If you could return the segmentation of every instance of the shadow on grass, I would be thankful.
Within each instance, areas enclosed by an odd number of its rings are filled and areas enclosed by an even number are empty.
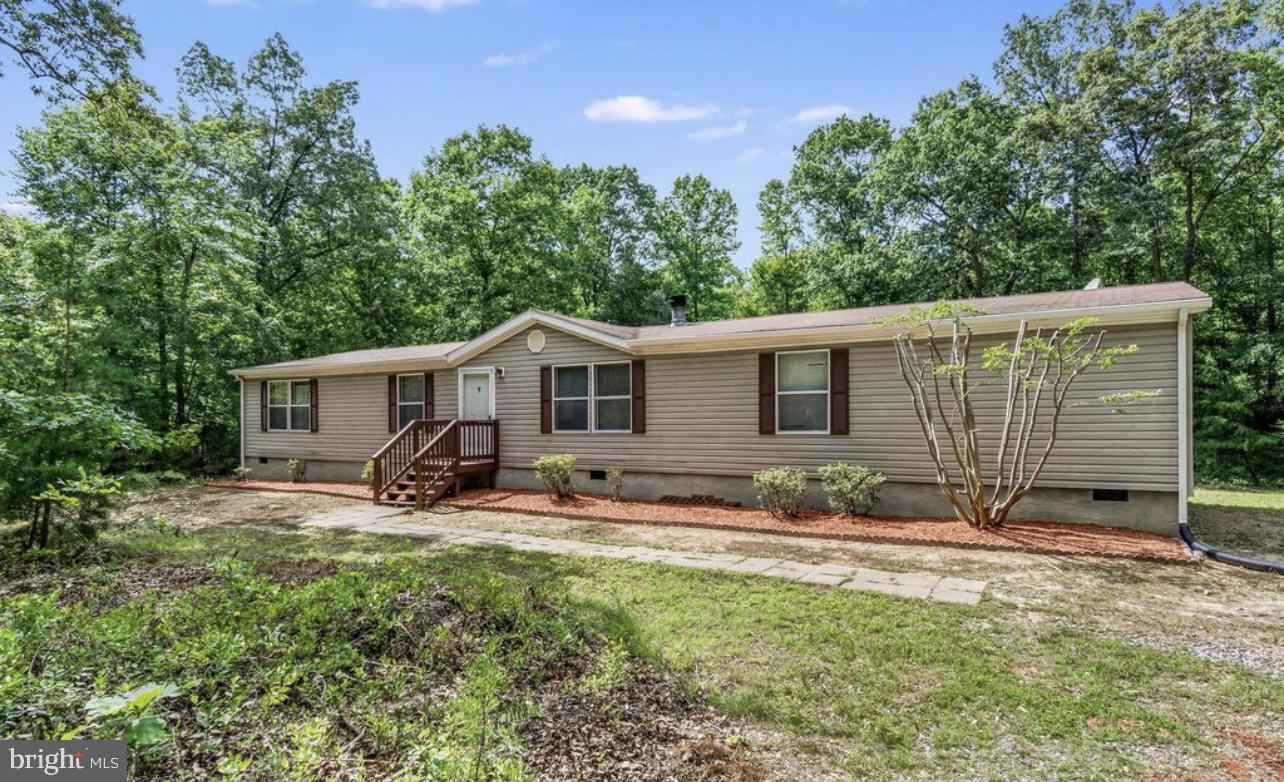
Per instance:
[[[1208,544],[1238,554],[1275,559],[1284,558],[1284,510],[1235,501],[1235,493],[1229,493],[1224,501],[1201,501],[1190,506],[1191,528],[1195,535]]]

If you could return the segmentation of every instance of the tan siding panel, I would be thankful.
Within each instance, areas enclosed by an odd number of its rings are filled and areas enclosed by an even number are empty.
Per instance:
[[[506,374],[496,382],[496,406],[501,428],[501,464],[512,467],[526,466],[540,453],[573,452],[584,467],[620,466],[628,470],[744,475],[765,467],[787,464],[809,469],[840,459],[885,470],[894,481],[931,481],[933,476],[904,384],[896,368],[893,350],[889,342],[850,344],[849,436],[758,434],[758,352],[647,357],[647,433],[540,434],[539,366],[623,359],[625,354],[545,327],[546,347],[539,355],[528,352],[525,331],[467,362],[471,366],[501,366]],[[1109,338],[1112,344],[1139,344],[1140,353],[1124,358],[1110,372],[1086,374],[1074,388],[1074,406],[1064,417],[1056,451],[1044,474],[1043,485],[1175,490],[1177,481],[1176,324],[1113,328]],[[257,430],[257,383],[246,383],[246,458],[265,456],[362,461],[387,441],[385,375],[320,378],[319,433],[264,433]],[[1005,388],[993,382],[977,391],[979,424],[993,432],[1002,421],[999,404]],[[436,372],[435,397],[438,418],[457,415],[457,369]],[[1098,400],[1103,393],[1135,389],[1160,389],[1160,397],[1137,404],[1118,416]],[[977,358],[989,340],[980,340],[974,350]]]
[[[469,362],[506,368],[497,388],[497,412],[502,430],[502,464],[522,467],[544,452],[575,453],[583,466],[616,466],[642,471],[684,471],[743,475],[764,467],[786,464],[812,469],[831,461],[844,460],[875,466],[898,480],[928,481],[934,478],[890,343],[850,344],[850,435],[758,435],[757,352],[648,357],[647,434],[539,434],[539,365],[618,360],[620,353],[546,328],[547,344],[542,354],[528,353],[523,332]],[[1142,352],[1122,360],[1111,372],[1085,375],[1074,389],[1075,408],[1065,415],[1056,451],[1044,474],[1044,485],[1173,489],[1176,481],[1175,325],[1117,328],[1110,333],[1112,344],[1138,344]],[[1097,400],[1102,394],[1130,388],[1161,389],[1161,396],[1134,406],[1124,415],[1115,415]],[[992,429],[1003,421],[997,403],[1004,389],[996,385],[980,390],[979,424]],[[978,358],[986,342],[976,345]]]

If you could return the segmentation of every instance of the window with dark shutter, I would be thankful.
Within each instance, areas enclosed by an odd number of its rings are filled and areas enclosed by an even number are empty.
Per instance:
[[[315,377],[309,380],[310,391],[309,389],[310,399],[310,432],[316,432],[319,430],[318,407],[318,381]]]
[[[388,433],[395,433],[399,431],[398,426],[398,400],[397,375],[389,375],[387,379],[388,395]]]
[[[552,366],[540,366],[540,431],[544,434],[549,434],[553,432],[552,419],[553,389]]]
[[[759,428],[760,434],[776,434],[776,402],[775,353],[760,353],[759,358]]]
[[[836,435],[847,435],[849,431],[849,353],[847,347],[830,350],[830,433]]]
[[[266,432],[268,429],[268,384],[266,380],[260,381],[260,430]]]
[[[632,375],[631,383],[632,401],[632,432],[636,434],[646,433],[646,360],[633,360],[631,369]]]
[[[433,372],[424,373],[425,400],[424,405],[424,418],[430,420],[435,419],[435,377]]]

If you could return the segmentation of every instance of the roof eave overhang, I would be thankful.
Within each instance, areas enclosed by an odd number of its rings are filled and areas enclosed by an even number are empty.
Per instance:
[[[630,355],[646,355],[705,352],[846,342],[890,340],[896,331],[873,324],[862,324],[767,330],[734,334],[697,336],[683,333],[682,327],[675,327],[672,334],[661,337],[624,339],[548,313],[528,310],[444,355],[362,363],[248,367],[230,371],[233,376],[244,379],[288,378],[387,373],[457,367],[532,325],[542,325]],[[1213,302],[1208,296],[1187,299],[1137,304],[1084,307],[972,316],[966,319],[976,333],[992,333],[1011,330],[1022,320],[1041,325],[1055,325],[1085,317],[1096,317],[1101,325],[1138,324],[1176,320],[1180,311],[1195,314],[1208,310]]]
[[[366,374],[387,374],[420,370],[430,370],[448,368],[448,364],[443,357],[419,357],[371,362],[362,362],[342,364],[293,364],[289,366],[276,366],[270,365],[237,369],[230,372],[233,376],[248,379],[270,378],[275,379],[284,379]]]
[[[729,350],[833,343],[889,340],[898,332],[872,323],[808,328],[768,330],[737,334],[698,336],[676,334],[631,340],[630,344],[636,354],[643,355],[724,351]],[[1070,308],[975,316],[968,317],[967,321],[975,333],[993,333],[1013,330],[1022,320],[1041,325],[1058,325],[1085,317],[1096,317],[1100,325],[1141,324],[1176,320],[1178,312],[1183,309],[1192,314],[1206,311],[1212,304],[1210,297],[1152,303]]]

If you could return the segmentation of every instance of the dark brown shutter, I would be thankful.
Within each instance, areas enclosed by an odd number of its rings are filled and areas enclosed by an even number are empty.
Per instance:
[[[552,433],[553,414],[552,405],[553,385],[552,366],[540,366],[540,431],[544,434]]]
[[[632,419],[632,433],[646,433],[646,360],[633,360],[631,367]]]
[[[776,434],[776,398],[775,353],[759,353],[759,434]]]
[[[318,380],[314,378],[309,379],[310,393],[310,430],[317,433],[319,424],[318,417]]]
[[[849,351],[845,348],[830,350],[830,432],[834,435],[847,435],[849,431]]]
[[[260,384],[260,431],[267,431],[269,418],[268,409],[268,382],[264,379]]]
[[[435,402],[434,379],[434,373],[426,372],[423,379],[424,391],[424,419],[431,420],[435,418]]]
[[[398,413],[397,404],[398,400],[397,375],[388,375],[388,429],[389,433],[394,433],[398,432]]]

